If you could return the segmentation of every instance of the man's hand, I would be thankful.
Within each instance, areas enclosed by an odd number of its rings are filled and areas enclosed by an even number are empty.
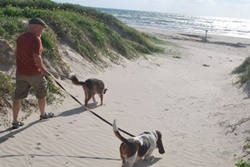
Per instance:
[[[35,54],[33,54],[34,60],[37,65],[41,71],[41,74],[47,76],[51,75],[44,67],[43,63],[42,62],[41,55]]]

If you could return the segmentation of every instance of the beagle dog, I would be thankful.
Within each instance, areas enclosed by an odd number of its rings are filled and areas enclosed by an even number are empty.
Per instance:
[[[162,141],[162,136],[161,132],[157,130],[153,131],[147,131],[137,136],[127,139],[122,136],[121,135],[116,124],[116,120],[114,120],[113,125],[113,131],[117,138],[121,140],[120,151],[120,156],[122,160],[122,167],[132,167],[134,163],[138,160],[142,158],[144,158],[144,160],[153,161],[154,157],[150,157],[156,147],[158,150],[160,154],[164,154],[165,152]]]
[[[103,81],[95,78],[91,78],[84,81],[79,81],[75,75],[71,75],[70,78],[73,84],[77,85],[82,86],[84,91],[85,97],[85,105],[87,108],[88,101],[92,98],[95,103],[95,99],[94,96],[95,94],[99,94],[101,101],[101,105],[103,105],[103,95],[106,93],[107,89],[106,89]]]

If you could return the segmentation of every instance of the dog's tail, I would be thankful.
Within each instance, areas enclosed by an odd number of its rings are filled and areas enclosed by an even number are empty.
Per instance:
[[[104,88],[103,94],[105,94],[108,89],[106,88]]]
[[[122,136],[121,135],[119,132],[118,128],[116,124],[116,118],[113,122],[113,131],[117,138],[118,138],[124,143],[128,143],[127,139]]]
[[[81,85],[81,86],[85,85],[85,82],[79,81],[75,75],[71,75],[73,76],[70,76],[70,80],[71,80],[73,84],[77,85]]]

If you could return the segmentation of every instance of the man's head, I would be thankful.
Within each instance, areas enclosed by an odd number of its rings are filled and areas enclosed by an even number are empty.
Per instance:
[[[41,19],[36,17],[32,19],[29,21],[30,26],[31,25],[39,25],[44,27],[45,29],[47,26],[47,24]]]
[[[36,17],[36,18],[31,19],[29,22],[29,31],[33,33],[38,36],[40,36],[43,31],[46,27],[48,27],[46,23],[41,19]]]

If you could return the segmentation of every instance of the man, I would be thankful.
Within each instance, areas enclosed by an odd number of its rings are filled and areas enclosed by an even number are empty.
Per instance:
[[[46,101],[47,89],[47,80],[43,77],[51,74],[45,69],[41,58],[43,49],[41,39],[41,34],[47,26],[43,20],[39,18],[34,18],[29,21],[29,26],[28,31],[22,34],[17,38],[16,43],[16,68],[16,87],[13,99],[13,116],[12,129],[16,129],[25,124],[22,122],[18,121],[18,117],[21,106],[21,100],[27,97],[29,92],[29,88],[33,87],[36,97],[38,100],[38,107],[40,111],[40,120],[50,118],[54,116],[54,114],[45,112]]]

